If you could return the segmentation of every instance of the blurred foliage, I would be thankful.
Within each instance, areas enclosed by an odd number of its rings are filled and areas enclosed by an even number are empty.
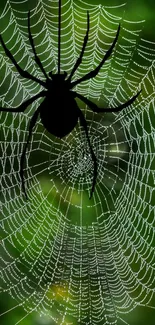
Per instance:
[[[29,315],[26,314],[22,307],[13,308],[16,306],[16,301],[14,301],[6,294],[0,295],[0,314],[3,314],[0,318],[0,325],[14,325],[20,321],[20,325],[55,325],[49,317],[41,316],[35,313],[35,312]],[[126,19],[133,20],[144,19],[147,21],[145,22],[142,36],[146,39],[155,41],[154,23],[155,23],[155,0],[127,0],[125,9]],[[148,308],[137,307],[130,315],[125,315],[124,319],[132,325],[147,325],[145,324],[153,325],[155,321],[155,312]],[[89,4],[100,4],[110,6],[116,6],[124,2],[121,0],[89,0]],[[50,294],[55,295],[55,300],[59,301],[65,293],[62,292],[61,288],[57,287],[52,287],[50,293]],[[21,10],[26,11],[35,6],[36,0],[32,2],[31,0],[26,0],[21,5]],[[48,193],[48,187],[49,185],[45,178],[43,182],[44,186],[44,191]],[[2,11],[7,0],[0,0],[0,10]],[[74,323],[74,325],[78,324],[76,320],[68,319],[65,324],[68,324]],[[14,3],[20,2],[18,0],[14,0]],[[10,310],[10,312],[5,314],[6,310]],[[121,322],[117,325],[124,325]],[[87,318],[86,323],[89,321]]]

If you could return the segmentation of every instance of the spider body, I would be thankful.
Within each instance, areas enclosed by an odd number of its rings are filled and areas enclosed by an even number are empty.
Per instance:
[[[82,127],[84,129],[94,167],[92,186],[90,193],[90,198],[91,198],[95,188],[97,176],[97,160],[91,145],[86,119],[77,104],[76,99],[77,98],[84,102],[94,113],[118,112],[132,104],[137,98],[141,91],[140,91],[126,102],[116,107],[110,108],[100,108],[94,103],[85,97],[73,90],[73,88],[82,82],[95,77],[99,72],[104,63],[110,56],[117,42],[120,30],[120,24],[115,37],[109,49],[105,54],[99,65],[93,70],[89,72],[78,80],[72,81],[72,78],[82,61],[88,39],[89,29],[89,12],[87,12],[87,29],[80,54],[75,63],[68,78],[65,71],[62,75],[60,72],[60,57],[61,23],[61,0],[59,0],[59,7],[58,42],[58,74],[53,74],[51,73],[47,74],[36,52],[30,28],[30,10],[28,13],[28,31],[29,39],[33,52],[35,61],[43,73],[45,80],[43,81],[39,79],[20,67],[11,53],[5,44],[1,35],[0,38],[1,43],[6,54],[15,66],[19,74],[23,77],[38,83],[45,89],[23,102],[21,105],[15,108],[6,108],[0,107],[0,111],[15,113],[23,113],[29,105],[39,98],[43,98],[42,102],[33,114],[30,120],[28,128],[28,136],[21,155],[20,164],[20,173],[22,189],[27,199],[27,195],[25,187],[24,174],[24,166],[26,151],[28,146],[36,123],[40,114],[40,116],[43,126],[53,135],[59,138],[62,138],[71,132],[77,124],[78,120],[79,120]]]
[[[45,98],[40,106],[40,115],[42,123],[49,133],[59,138],[62,138],[70,133],[74,128],[77,124],[79,117],[79,109],[75,99],[74,93],[69,89],[69,83],[65,80],[64,75],[55,74],[57,75],[53,75],[53,79],[48,90]],[[53,106],[55,107],[53,110]]]

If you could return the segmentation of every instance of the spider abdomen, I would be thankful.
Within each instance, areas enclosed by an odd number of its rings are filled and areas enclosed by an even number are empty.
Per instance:
[[[76,125],[78,121],[78,107],[76,102],[73,96],[72,97],[68,91],[68,94],[60,93],[59,96],[54,96],[57,94],[50,94],[52,95],[46,97],[40,106],[40,115],[42,123],[49,133],[59,138],[62,138],[68,134],[73,130]]]

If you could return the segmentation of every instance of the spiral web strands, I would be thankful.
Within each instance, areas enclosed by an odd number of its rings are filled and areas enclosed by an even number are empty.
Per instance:
[[[155,43],[141,38],[144,21],[128,21],[125,17],[125,5],[112,7],[97,5],[90,5],[84,1],[62,1],[61,61],[61,71],[70,72],[80,52],[87,27],[87,9],[90,15],[90,34],[82,63],[75,74],[73,80],[79,78],[96,67],[112,43],[120,22],[121,30],[118,42],[111,56],[103,66],[98,76],[77,86],[76,91],[95,102],[101,107],[114,107],[126,101],[141,89],[141,94],[131,106],[119,113],[95,114],[79,100],[78,104],[87,120],[91,144],[98,160],[98,176],[95,191],[91,200],[89,200],[93,177],[93,164],[84,129],[78,124],[71,134],[59,141],[45,130],[39,119],[26,154],[24,170],[26,188],[29,200],[24,200],[19,173],[21,154],[28,135],[28,124],[40,101],[33,103],[24,113],[16,114],[0,112],[0,203],[1,207],[0,286],[1,295],[8,292],[15,301],[14,309],[21,305],[25,310],[25,317],[35,311],[50,318],[56,324],[84,324],[98,325],[129,324],[124,318],[138,306],[153,306],[155,286],[155,218],[154,213],[155,191],[155,111],[154,107],[155,77]],[[58,55],[58,0],[39,0],[36,7],[31,9],[31,28],[37,52],[47,73],[57,73]],[[28,37],[27,18],[27,11],[22,10],[25,0],[19,2],[7,1],[1,17],[1,33],[6,44],[21,67],[40,79],[44,80],[42,73],[35,63]],[[0,98],[2,107],[17,107],[25,100],[38,93],[41,87],[37,84],[20,76],[11,62],[6,56],[1,45],[0,52],[1,79],[0,84]],[[56,108],[54,103],[50,103],[50,111]]]

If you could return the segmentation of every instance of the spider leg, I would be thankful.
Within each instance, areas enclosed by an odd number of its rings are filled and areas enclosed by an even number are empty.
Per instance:
[[[116,43],[117,42],[120,30],[120,24],[119,24],[117,32],[114,40],[108,51],[106,53],[99,65],[93,70],[88,73],[84,76],[77,80],[71,83],[71,85],[70,89],[71,89],[77,85],[78,84],[82,82],[90,79],[95,77],[98,73],[105,62],[109,57],[111,54]]]
[[[28,13],[28,27],[29,39],[34,55],[36,63],[40,68],[44,75],[46,79],[49,79],[47,73],[46,75],[46,71],[45,71],[43,66],[38,56],[37,55],[35,48],[34,43],[31,32],[30,25],[30,10]]]
[[[37,78],[29,73],[29,72],[22,69],[18,64],[11,53],[7,48],[5,44],[1,35],[0,36],[0,41],[3,47],[6,54],[15,66],[20,75],[24,78],[26,78],[34,81],[38,83],[42,86],[46,88],[47,88],[46,83]]]
[[[24,112],[27,107],[31,104],[32,104],[32,102],[41,97],[47,96],[46,95],[46,91],[43,91],[39,93],[31,98],[30,98],[24,102],[19,106],[15,108],[6,108],[0,107],[0,113],[1,111],[6,112],[11,112],[13,113]]]
[[[24,172],[23,170],[25,157],[27,148],[32,134],[33,128],[35,125],[40,111],[40,107],[38,107],[38,108],[33,115],[30,121],[28,132],[29,130],[29,132],[27,140],[22,153],[20,163],[20,175],[22,183],[22,188],[23,192],[25,195],[26,199],[28,199],[25,187],[24,176]]]
[[[89,146],[91,154],[92,159],[94,164],[94,174],[92,186],[89,199],[91,199],[92,196],[95,188],[97,176],[97,160],[92,148],[89,137],[88,132],[87,123],[85,119],[83,114],[79,108],[79,116],[80,122],[83,127],[85,131],[86,136]]]
[[[70,82],[75,72],[79,66],[81,64],[84,53],[88,40],[89,29],[90,23],[89,17],[89,13],[87,10],[87,29],[86,34],[84,38],[82,49],[80,55],[75,64],[70,74],[70,75],[67,80],[68,81]]]
[[[74,93],[75,97],[77,97],[81,100],[92,109],[92,111],[97,113],[112,112],[116,112],[120,111],[125,108],[132,104],[136,99],[138,97],[142,90],[140,90],[140,91],[126,102],[116,107],[110,108],[100,108],[94,103],[88,99],[81,95],[75,92]]]

